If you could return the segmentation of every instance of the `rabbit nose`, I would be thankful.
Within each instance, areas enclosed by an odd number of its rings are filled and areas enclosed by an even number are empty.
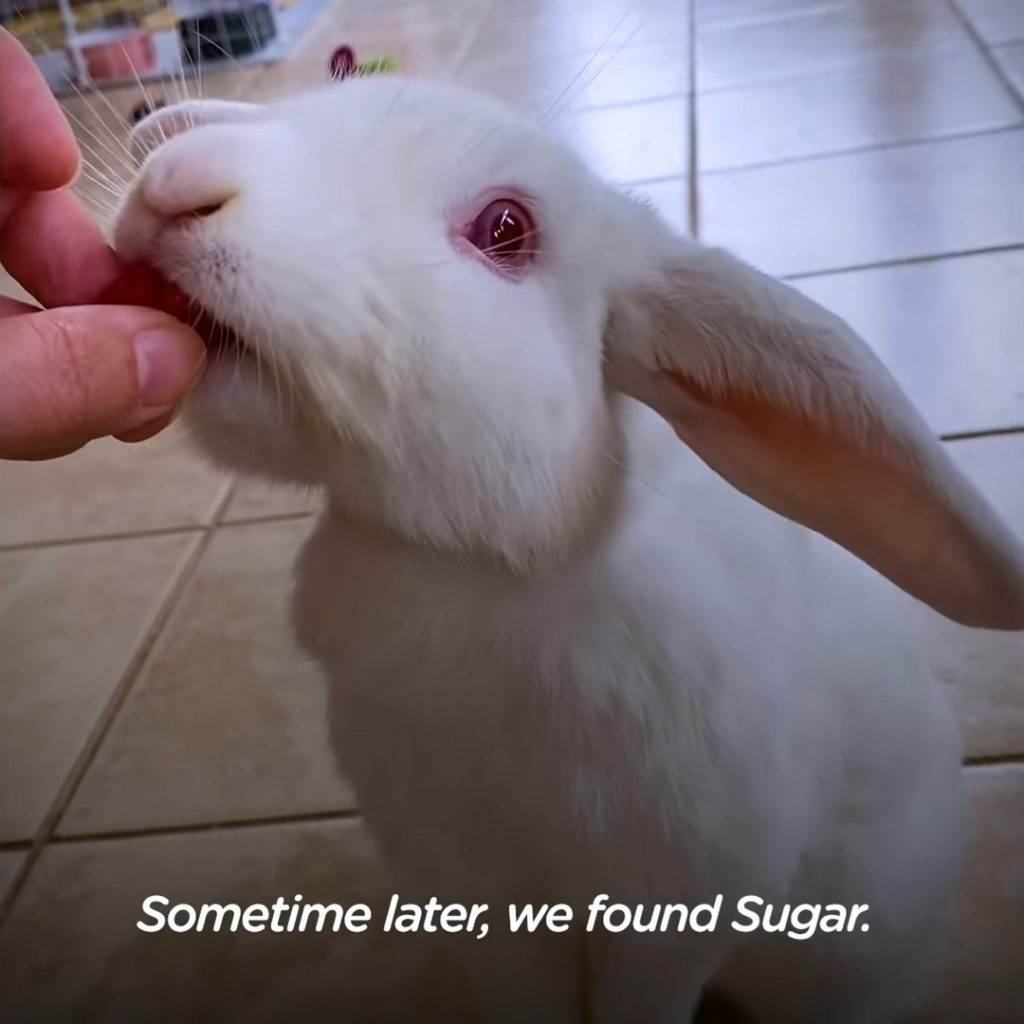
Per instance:
[[[141,200],[147,208],[161,220],[175,220],[209,218],[220,212],[242,192],[240,157],[229,128],[222,126],[206,126],[172,138],[152,154],[143,169],[139,191]]]

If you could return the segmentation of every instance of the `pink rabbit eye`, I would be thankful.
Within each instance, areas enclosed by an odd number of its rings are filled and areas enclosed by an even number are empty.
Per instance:
[[[511,199],[501,198],[489,202],[470,225],[466,234],[467,241],[499,269],[508,272],[520,271],[530,263],[536,253],[536,230],[532,216],[523,205]]]

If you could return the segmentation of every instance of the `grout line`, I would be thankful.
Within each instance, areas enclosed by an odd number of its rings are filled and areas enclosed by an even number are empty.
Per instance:
[[[771,74],[753,79],[746,79],[729,84],[700,89],[700,95],[707,96],[811,81],[817,78],[859,71],[898,61],[931,59],[954,56],[961,56],[974,51],[964,46],[948,46],[942,49],[925,49],[905,51],[878,51],[846,59],[811,70],[794,73]]]
[[[992,52],[992,48],[983,38],[973,23],[960,6],[958,0],[946,0],[946,5],[980,53],[982,58],[1007,92],[1020,111],[1024,114],[1024,97],[1018,89],[1012,77],[1008,74]]]
[[[114,531],[104,534],[64,537],[0,544],[0,553],[15,551],[65,547],[84,544],[127,540],[141,538],[181,535],[191,533],[200,533],[212,526],[216,515],[222,508],[233,493],[235,486],[234,478],[229,476],[224,478],[208,509],[208,513],[203,520],[197,523],[174,526],[146,528],[139,530]]]
[[[763,160],[736,165],[706,168],[698,172],[705,177],[716,177],[744,172],[797,164],[805,164],[840,157],[910,148],[917,146],[938,145],[945,143],[1024,131],[1024,117],[1008,124],[896,140],[873,142],[842,148]]]
[[[301,520],[313,517],[318,514],[318,510],[300,511],[263,514],[222,520],[218,525],[218,529],[229,529],[240,526],[248,526]]]
[[[199,822],[188,824],[172,825],[55,835],[50,840],[50,845],[71,845],[88,842],[114,841],[219,831],[233,831],[355,819],[360,816],[358,809],[352,808],[296,814],[288,814],[210,822]]]
[[[964,758],[963,765],[967,769],[978,768],[997,767],[1007,765],[1024,765],[1024,752],[1019,753],[992,755],[985,755]]]
[[[885,269],[937,262],[941,260],[1024,251],[1024,241],[1017,243],[1013,243],[970,249],[949,251],[909,257],[902,257],[811,271],[801,271],[789,274],[777,275],[782,281],[796,281],[856,272]]]
[[[25,852],[31,849],[32,840],[5,840],[0,842],[0,854],[5,853],[12,853]]]
[[[952,432],[940,435],[940,441],[954,443],[976,439],[1019,435],[1024,433],[1024,423],[1018,426],[992,428],[969,431]]]
[[[661,93],[656,93],[640,98],[574,106],[570,109],[573,114],[593,113],[601,111],[630,109],[656,103],[689,99],[693,97],[692,89],[688,86],[686,90]]]
[[[698,98],[713,97],[779,85],[838,75],[844,72],[883,62],[887,59],[914,60],[924,61],[933,59],[937,56],[961,55],[959,51],[941,51],[937,54],[925,51],[908,55],[889,55],[868,61],[864,64],[856,64],[779,78],[775,77],[757,82],[708,89],[698,90],[692,66],[696,56],[696,40],[691,40],[691,70],[686,89],[651,94],[643,97],[623,100],[616,100],[573,107],[573,113],[579,113],[610,109],[632,108],[650,103],[691,97]],[[1007,82],[1016,99],[1016,90],[996,60],[993,66]],[[631,43],[629,49],[645,46],[664,46],[665,42],[653,43]],[[958,137],[955,133],[921,138],[922,142],[932,138]],[[1014,42],[997,44],[993,49],[1014,44]],[[731,170],[740,168],[722,168],[719,170]],[[993,129],[980,129],[981,133]],[[976,134],[970,130],[965,135]]]
[[[699,0],[690,0],[688,12],[689,36],[689,91],[687,107],[688,118],[687,129],[688,136],[687,191],[687,223],[690,235],[698,240],[701,235],[700,187],[699,178],[699,127],[698,98],[696,86],[697,72],[696,19],[696,5]]]
[[[228,480],[213,510],[208,526],[197,537],[178,572],[170,582],[164,596],[143,637],[95,722],[33,838],[23,861],[7,892],[0,901],[0,930],[9,917],[15,903],[45,847],[53,837],[59,824],[76,794],[165,627],[174,612],[214,534],[235,490],[235,480]]]
[[[191,533],[198,534],[209,528],[207,524],[192,524],[184,526],[165,527],[91,535],[55,538],[0,544],[0,554],[17,551],[65,547],[89,544],[145,538],[181,535]]]
[[[70,547],[89,544],[192,534],[200,534],[210,529],[213,524],[206,524],[146,529],[132,532],[122,532],[75,537],[57,538],[6,544],[0,544],[0,554],[29,550]],[[305,519],[318,514],[316,509],[300,511],[249,515],[219,521],[216,526],[223,528]]]
[[[796,8],[790,11],[780,11],[742,16],[735,20],[713,21],[702,28],[701,32],[706,35],[760,27],[773,24],[782,24],[842,8],[842,0],[819,0],[809,6]]]

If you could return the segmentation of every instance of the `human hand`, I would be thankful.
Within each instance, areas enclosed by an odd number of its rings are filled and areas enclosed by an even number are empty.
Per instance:
[[[0,458],[43,459],[70,453],[95,438],[112,434],[125,442],[148,439],[169,423],[185,394],[201,375],[206,353],[198,336],[168,314],[144,307],[91,305],[117,278],[122,268],[77,198],[66,187],[76,174],[80,157],[74,136],[32,59],[7,31],[0,29],[0,264],[47,309],[41,311],[0,295]]]

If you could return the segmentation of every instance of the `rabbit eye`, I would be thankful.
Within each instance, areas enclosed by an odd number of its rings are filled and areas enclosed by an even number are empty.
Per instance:
[[[471,224],[466,235],[467,241],[500,270],[507,272],[520,271],[531,262],[536,253],[537,233],[532,216],[524,206],[515,200],[502,198],[489,202]]]

